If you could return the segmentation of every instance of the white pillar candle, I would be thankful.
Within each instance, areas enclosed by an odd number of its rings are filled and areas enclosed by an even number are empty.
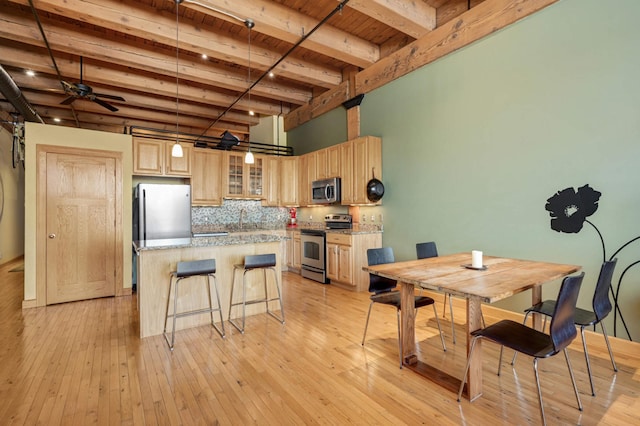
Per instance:
[[[483,266],[483,255],[482,251],[473,250],[472,253],[472,267],[475,268],[482,268]]]

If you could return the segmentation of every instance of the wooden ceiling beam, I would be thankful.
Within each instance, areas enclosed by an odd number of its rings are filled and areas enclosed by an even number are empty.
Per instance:
[[[108,112],[108,114],[117,117],[125,116],[145,121],[161,122],[175,125],[176,119],[175,105],[173,111],[163,111],[139,108],[125,105],[118,105],[119,111],[115,112]],[[59,110],[71,110],[70,106],[59,105],[59,98],[51,94],[23,91],[27,99],[40,114],[50,113],[52,108]],[[184,125],[202,129],[206,128],[213,120],[213,118],[206,118],[206,116],[195,116],[190,114],[181,106],[178,117],[179,117],[180,128]],[[107,112],[103,107],[88,100],[78,99],[72,103],[75,107],[82,101],[82,110],[91,113],[101,114]],[[222,121],[217,125],[227,130],[248,133],[250,129],[248,125],[242,126],[220,120]]]
[[[19,87],[23,88],[23,93],[28,101],[36,103],[35,97],[39,95],[35,91],[48,92],[50,97],[56,100],[58,104],[66,97],[63,93],[59,83],[54,77],[46,75],[38,75],[35,77],[29,77],[21,73],[10,72],[13,79]],[[118,108],[121,105],[158,110],[166,112],[175,112],[176,106],[175,98],[161,97],[154,97],[133,92],[120,92],[127,102],[115,101],[108,101]],[[186,102],[182,99],[179,106],[181,112],[190,115],[210,118],[212,120],[224,111],[210,106]],[[245,113],[241,113],[230,111],[220,120],[222,123],[229,122],[234,122],[241,123],[247,126],[257,125],[260,122],[258,118]],[[99,93],[104,93],[110,91],[95,85],[94,89]]]
[[[521,0],[517,2],[510,0],[486,0],[461,15],[456,19],[438,28],[398,51],[383,58],[375,64],[357,73],[353,90],[347,91],[345,101],[359,94],[365,94],[455,51],[544,8],[559,0]],[[331,109],[316,107],[313,100],[310,104],[297,108],[283,118],[286,132],[306,122]],[[341,86],[322,94],[326,99],[339,99],[346,94]]]
[[[347,3],[347,7],[352,8],[395,29],[416,39],[420,38],[432,30],[436,27],[436,9],[421,1],[391,0],[351,0]]]
[[[327,91],[315,98],[308,104],[298,108],[284,116],[284,130],[288,131],[319,116],[336,108],[341,106],[342,103],[350,99],[350,88],[349,81],[347,80],[334,89]]]
[[[176,53],[156,47],[152,50],[141,44],[132,45],[123,38],[112,38],[108,40],[102,35],[85,29],[81,32],[60,26],[50,19],[41,18],[47,39],[53,50],[108,62],[112,62],[128,67],[171,77],[176,77]],[[179,74],[181,79],[242,92],[248,87],[246,72],[214,65],[211,61],[194,62],[184,55],[179,61],[180,67]],[[41,36],[37,28],[33,24],[33,17],[20,14],[7,14],[0,11],[0,37],[10,40],[19,40],[24,43],[39,47],[43,45]],[[311,92],[302,88],[296,89],[290,85],[281,84],[276,81],[266,79],[251,90],[256,95],[277,99],[281,101],[297,105],[306,104],[311,98]],[[42,58],[43,63],[50,64],[50,57],[45,53]]]
[[[298,42],[302,37],[317,25],[318,21],[296,11],[271,1],[259,0],[253,0],[237,1],[232,3],[232,10],[228,9],[231,5],[228,0],[198,0],[199,3],[230,12],[237,16],[253,20],[255,24],[253,31],[263,34],[294,44]],[[310,37],[301,45],[316,52],[362,68],[372,64],[380,58],[378,46],[325,23]],[[183,7],[191,8],[238,25],[238,21],[223,14],[216,13],[205,7],[189,3],[184,1]]]
[[[151,8],[142,9],[140,5],[111,0],[39,0],[35,4],[39,10],[48,12],[133,36],[156,41],[169,46],[176,46],[176,35],[175,14],[160,12]],[[204,53],[211,57],[230,63],[248,66],[248,43],[229,36],[211,31],[185,18],[180,21],[179,34],[179,48],[200,54]],[[278,69],[279,74],[288,78],[330,88],[340,83],[340,71],[336,70],[300,59],[286,58]],[[275,52],[252,44],[251,49],[251,67],[265,70],[282,57]],[[9,2],[28,6],[29,0],[8,0]]]
[[[112,94],[120,89],[126,89],[152,93],[161,96],[176,98],[176,83],[175,78],[158,78],[154,76],[144,75],[106,67],[90,62],[84,61],[83,82],[92,86],[96,83],[111,86],[116,89],[103,89],[107,93]],[[179,95],[181,99],[214,105],[224,109],[238,98],[235,96],[217,92],[206,88],[192,86],[181,80],[179,86]],[[35,71],[51,73],[51,65],[43,66],[42,56],[36,53],[0,44],[0,63],[11,66],[28,65]],[[280,104],[265,102],[253,96],[250,105],[247,99],[242,99],[233,106],[235,110],[248,111],[252,109],[262,115],[278,115],[281,110]],[[74,59],[60,56],[55,60],[62,75],[74,75],[78,78],[72,78],[70,82],[79,82],[80,64]],[[59,82],[55,88],[61,88]]]
[[[472,43],[537,11],[554,3],[559,0],[521,0],[517,2],[510,0],[485,0],[484,2],[469,10],[450,22],[438,28],[407,46],[384,58],[375,64],[360,72],[356,77],[355,95],[369,92],[459,49]]]

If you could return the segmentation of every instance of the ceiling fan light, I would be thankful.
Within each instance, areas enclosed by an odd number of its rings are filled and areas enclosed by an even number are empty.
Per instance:
[[[176,141],[172,148],[172,157],[176,157],[180,158],[183,157],[183,150],[181,145]]]

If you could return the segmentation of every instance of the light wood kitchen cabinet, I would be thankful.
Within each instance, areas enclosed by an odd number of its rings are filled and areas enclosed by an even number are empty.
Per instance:
[[[245,164],[244,159],[245,153],[236,153],[226,152],[224,157],[223,176],[223,191],[224,197],[231,198],[249,198],[260,199],[264,198],[264,176],[266,168],[265,165],[265,156],[261,155],[254,155],[254,164]]]
[[[362,270],[362,267],[367,265],[367,260],[366,251],[370,248],[380,248],[382,243],[381,233],[355,234],[347,234],[331,232],[327,232],[326,236],[327,252],[327,275],[332,284],[352,290],[357,291],[364,291],[368,290],[369,280],[368,274]]]
[[[326,176],[328,178],[341,176],[341,152],[340,145],[336,145],[326,148],[327,153],[326,158],[326,167],[327,171]]]
[[[379,204],[382,202],[372,203],[367,197],[367,184],[374,175],[377,179],[382,180],[382,162],[381,139],[376,137],[368,136],[355,139],[349,142],[352,146],[350,151],[353,156],[351,171],[351,175],[346,174],[343,176],[342,191],[343,191],[342,204],[360,205],[373,204]],[[343,166],[342,170],[346,173],[348,168]],[[348,198],[344,197],[346,192]]]
[[[223,152],[218,150],[204,149],[195,148],[193,151],[193,159],[191,183],[192,191],[192,205],[197,206],[218,206],[222,204],[222,176]]]
[[[289,157],[279,157],[279,205],[287,207],[298,206],[299,202],[298,194],[299,158],[295,156],[291,156]]]
[[[332,282],[337,281],[347,285],[354,285],[353,280],[353,260],[351,244],[352,244],[352,235],[327,233],[326,245],[327,247],[327,276]]]
[[[278,206],[282,205],[280,199],[281,199],[280,188],[280,179],[281,170],[279,157],[273,156],[267,156],[264,160],[265,164],[263,188],[264,188],[264,198],[262,202],[262,206]]]
[[[300,163],[299,172],[300,170],[299,181],[300,185],[298,190],[300,205],[303,206],[307,206],[312,204],[311,193],[311,185],[316,177],[316,153],[308,153],[300,156]]]
[[[323,149],[315,151],[316,163],[316,171],[314,180],[325,179],[329,177],[328,170],[328,153],[327,149]]]
[[[316,151],[315,150],[316,160],[316,171],[314,180],[325,179],[335,177],[340,177],[341,172],[340,165],[340,145],[335,145],[330,147]]]
[[[191,175],[192,155],[193,145],[181,143],[183,150],[183,157],[171,157],[172,148],[175,142],[148,138],[133,138],[133,175],[163,176],[168,176],[187,177]]]
[[[298,273],[301,269],[301,234],[299,230],[287,230],[288,235],[286,251],[287,257],[287,267],[294,270]]]
[[[354,163],[353,154],[353,141],[349,141],[339,145],[340,157],[340,162],[341,166],[340,170],[341,184],[341,203],[344,205],[349,205],[354,203],[354,190],[353,161]]]

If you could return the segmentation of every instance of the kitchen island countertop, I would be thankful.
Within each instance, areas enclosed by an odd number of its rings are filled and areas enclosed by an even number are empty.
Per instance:
[[[238,233],[234,233],[225,236],[182,238],[133,241],[133,246],[136,251],[153,250],[161,250],[177,248],[200,247],[221,246],[278,242],[280,242],[288,237],[272,234],[260,234]]]

